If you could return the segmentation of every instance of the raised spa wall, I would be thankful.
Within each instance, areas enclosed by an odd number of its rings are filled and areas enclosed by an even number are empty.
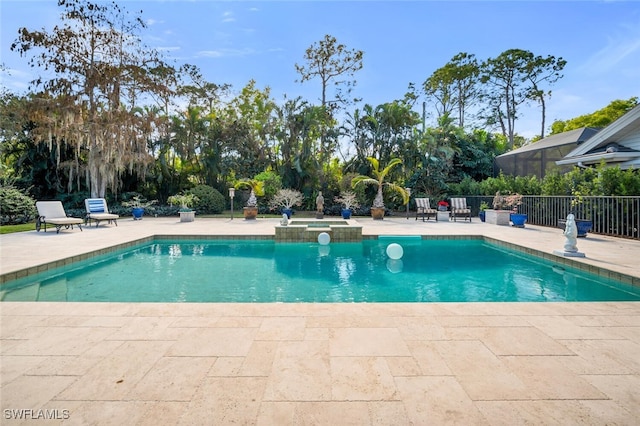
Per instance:
[[[310,221],[297,220],[293,220],[287,226],[279,225],[275,226],[275,242],[317,242],[319,233],[325,232],[329,235],[332,242],[358,242],[362,241],[362,226],[349,220],[337,221],[309,220]]]

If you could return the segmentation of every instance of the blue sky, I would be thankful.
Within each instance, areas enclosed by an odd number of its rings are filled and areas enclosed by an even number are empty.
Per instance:
[[[364,67],[356,75],[357,85],[353,94],[374,105],[402,98],[410,82],[420,84],[459,52],[473,53],[480,60],[495,57],[505,50],[515,48],[529,50],[537,55],[562,57],[567,60],[563,78],[552,87],[553,95],[547,105],[547,124],[556,119],[568,119],[600,109],[614,100],[640,96],[640,1],[376,1],[225,1],[197,0],[135,1],[119,1],[130,11],[142,10],[149,27],[144,33],[145,43],[165,51],[168,59],[199,66],[208,82],[231,83],[237,92],[252,78],[260,89],[269,86],[276,101],[281,102],[285,93],[289,99],[299,96],[314,102],[320,98],[320,83],[314,80],[301,84],[294,65],[303,63],[305,49],[330,33],[349,48],[364,51]],[[2,75],[2,84],[13,91],[22,92],[36,73],[9,47],[20,27],[52,30],[61,12],[55,0],[0,0],[0,61],[10,70],[11,76]],[[516,126],[516,131],[527,138],[539,133],[540,113],[538,108],[526,108]]]

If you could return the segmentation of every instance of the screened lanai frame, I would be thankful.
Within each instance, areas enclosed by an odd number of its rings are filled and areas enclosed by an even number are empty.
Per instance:
[[[496,176],[501,172],[506,175],[515,176],[535,176],[541,179],[552,171],[563,173],[572,170],[573,165],[560,166],[555,162],[561,160],[578,146],[597,133],[599,129],[591,128],[581,128],[551,136],[546,138],[496,157],[494,161],[494,175]]]

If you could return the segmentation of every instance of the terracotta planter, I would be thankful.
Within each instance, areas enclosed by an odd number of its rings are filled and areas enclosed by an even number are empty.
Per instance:
[[[243,208],[244,218],[246,220],[255,220],[257,216],[258,212],[258,210],[257,206],[252,206],[254,207],[245,207]]]
[[[374,220],[381,220],[384,218],[385,212],[385,208],[380,208],[372,207],[371,210],[371,215]]]

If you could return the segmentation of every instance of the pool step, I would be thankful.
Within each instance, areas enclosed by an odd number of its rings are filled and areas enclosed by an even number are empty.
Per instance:
[[[317,243],[318,235],[324,232],[330,235],[331,242],[358,242],[362,241],[362,225],[337,225],[319,226],[315,222],[313,226],[301,225],[276,226],[275,233],[275,242],[313,242]]]

